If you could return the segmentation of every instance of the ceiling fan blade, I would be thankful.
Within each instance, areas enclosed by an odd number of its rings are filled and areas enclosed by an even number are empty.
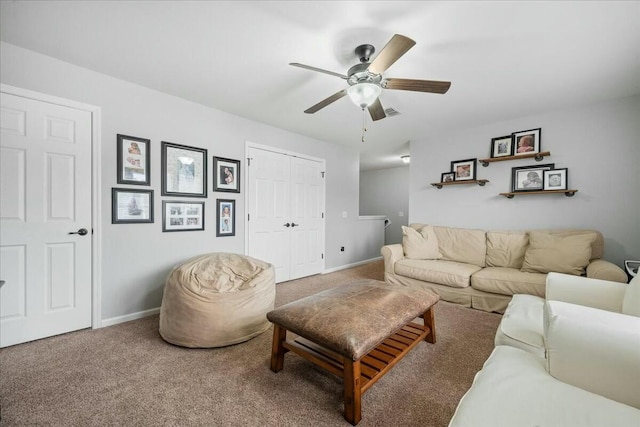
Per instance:
[[[289,65],[302,68],[327,74],[335,76],[346,80],[348,77],[345,75],[326,70],[311,66],[303,64],[297,63],[290,63]]]
[[[316,112],[334,102],[343,97],[347,94],[347,90],[344,89],[332,95],[311,107],[304,111],[304,112],[308,114],[312,114]]]
[[[407,37],[397,34],[395,34],[371,63],[368,68],[368,71],[375,74],[381,74],[384,72],[394,63],[411,48],[417,43],[415,41]]]
[[[377,98],[368,108],[368,110],[370,114],[373,121],[376,121],[382,119],[386,117],[384,110],[379,98]]]
[[[434,93],[443,94],[447,92],[452,82],[441,81],[421,80],[390,78],[384,80],[380,85],[386,89],[414,91]]]

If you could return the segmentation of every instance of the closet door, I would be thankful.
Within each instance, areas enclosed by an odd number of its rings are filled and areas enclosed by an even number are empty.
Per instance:
[[[247,255],[272,263],[276,270],[276,283],[320,273],[324,267],[324,162],[307,159],[286,154],[249,147],[247,151],[249,160],[247,164],[248,201],[247,240]]]

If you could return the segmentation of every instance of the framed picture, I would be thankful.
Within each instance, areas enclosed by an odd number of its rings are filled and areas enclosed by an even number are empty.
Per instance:
[[[540,191],[544,189],[543,175],[545,170],[550,170],[554,168],[554,164],[547,164],[543,165],[516,167],[512,168],[512,192],[535,191]]]
[[[568,170],[569,169],[565,168],[558,169],[546,170],[543,173],[544,186],[544,190],[568,190]]]
[[[153,190],[130,189],[118,188],[112,188],[112,224],[137,223],[154,223],[153,212]]]
[[[225,199],[217,199],[217,208],[216,235],[217,237],[230,236],[235,236],[235,200]]]
[[[454,175],[454,181],[472,180],[476,180],[476,167],[477,159],[473,159],[461,160],[451,162],[451,171]]]
[[[446,172],[441,174],[441,182],[453,182],[455,178],[455,173],[453,172]]]
[[[240,193],[240,161],[218,157],[213,157],[213,166],[214,170],[213,175],[213,191],[228,192]]]
[[[206,186],[207,182],[206,178],[207,174],[207,150],[193,147],[185,146],[162,141],[162,196],[169,196],[202,197],[207,197]]]
[[[117,134],[117,180],[118,184],[146,185],[150,185],[150,140],[125,135]]]
[[[541,128],[531,130],[516,132],[512,134],[513,139],[514,149],[513,155],[520,155],[534,153],[539,153],[541,145]]]
[[[513,155],[513,140],[512,135],[507,135],[505,136],[497,137],[491,139],[491,158],[496,158],[509,156]]]
[[[204,202],[190,202],[168,201],[162,201],[163,211],[163,232],[182,231],[204,230]]]

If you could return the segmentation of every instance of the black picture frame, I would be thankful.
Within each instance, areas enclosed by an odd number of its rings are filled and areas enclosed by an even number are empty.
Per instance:
[[[117,134],[117,184],[140,185],[150,185],[150,140],[142,138],[120,134]]]
[[[543,165],[539,165],[515,167],[512,168],[512,192],[540,191],[544,190],[543,172],[546,170],[554,169],[555,164],[545,164]]]
[[[153,199],[154,195],[154,190],[133,189],[122,188],[112,188],[112,224],[154,223],[154,203]]]
[[[513,135],[506,135],[491,139],[491,147],[490,158],[497,158],[511,156],[513,155]]]
[[[163,232],[196,231],[201,231],[205,229],[205,202],[162,201],[163,217]]]
[[[560,168],[558,169],[552,169],[543,171],[544,190],[568,190],[568,168]]]
[[[240,177],[241,179],[240,161],[237,160],[213,156],[213,192],[223,192],[240,193]]]
[[[235,200],[231,199],[217,199],[216,208],[216,237],[222,237],[235,236]]]
[[[477,158],[472,159],[458,160],[451,162],[451,170],[454,174],[454,181],[476,180]]]
[[[536,128],[512,133],[513,143],[513,155],[515,156],[535,153],[539,153],[541,150],[541,128]]]
[[[207,149],[205,149],[162,141],[162,150],[161,154],[162,162],[162,196],[198,197],[202,198],[207,197]]]
[[[441,182],[453,182],[455,179],[455,172],[445,172],[441,174]]]

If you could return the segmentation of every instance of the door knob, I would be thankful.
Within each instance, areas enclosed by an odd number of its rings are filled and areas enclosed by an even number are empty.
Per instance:
[[[300,225],[298,224],[292,223],[291,226],[291,227],[295,227]]]
[[[67,234],[78,234],[82,236],[88,234],[88,230],[84,228],[82,228],[75,232],[70,232]]]
[[[287,222],[287,223],[284,224],[285,227],[290,227],[291,225],[291,224]]]

